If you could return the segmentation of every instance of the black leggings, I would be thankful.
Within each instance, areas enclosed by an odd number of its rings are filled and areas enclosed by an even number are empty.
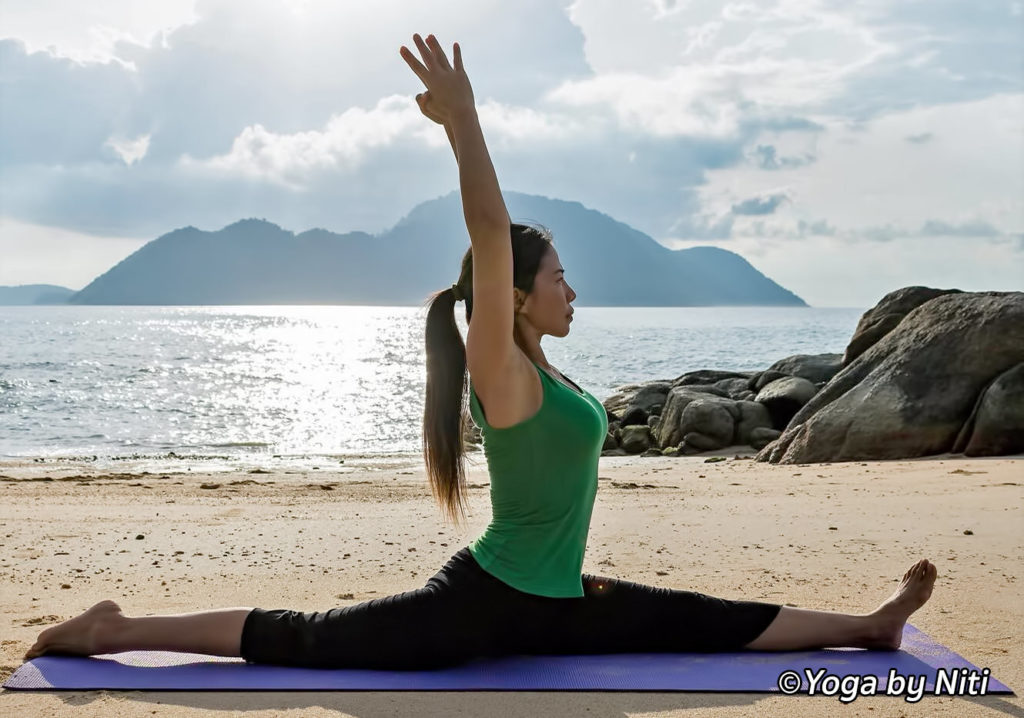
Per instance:
[[[761,634],[778,614],[781,605],[718,598],[694,592],[646,586],[618,579],[583,574],[584,597],[554,598],[521,592],[482,569],[467,548],[460,549],[423,588],[322,612],[253,609],[245,620],[241,641],[241,656],[250,662],[314,667],[416,670],[449,667],[475,658],[519,654],[563,655],[621,653],[738,651]]]

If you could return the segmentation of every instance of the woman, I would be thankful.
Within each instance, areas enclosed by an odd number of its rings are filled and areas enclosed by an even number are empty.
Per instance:
[[[103,601],[77,617],[42,632],[26,658],[52,653],[87,655],[134,650],[168,650],[243,657],[248,661],[290,665],[392,669],[427,669],[454,665],[472,658],[497,655],[809,649],[827,647],[899,648],[905,620],[930,597],[937,569],[924,558],[906,572],[898,589],[871,614],[844,614],[749,601],[737,601],[580,573],[597,484],[597,465],[607,428],[607,415],[597,399],[561,375],[544,359],[541,336],[568,334],[574,295],[546,232],[510,222],[482,134],[458,43],[454,47],[454,68],[435,38],[413,35],[422,63],[403,45],[401,55],[428,89],[416,97],[424,115],[445,126],[458,162],[465,219],[473,245],[463,260],[459,281],[433,296],[426,329],[428,374],[424,426],[425,458],[433,494],[453,520],[463,505],[462,422],[467,364],[470,372],[470,412],[482,431],[491,481],[493,520],[480,537],[456,553],[423,588],[321,613],[239,608],[166,616],[126,617],[113,601]],[[467,301],[468,337],[464,347],[452,311],[459,298]]]

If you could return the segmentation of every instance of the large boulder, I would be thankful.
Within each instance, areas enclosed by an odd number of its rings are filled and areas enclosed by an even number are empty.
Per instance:
[[[729,427],[730,439],[734,430],[733,424],[741,418],[739,409],[733,400],[700,390],[696,387],[685,386],[672,389],[668,394],[660,422],[652,431],[653,437],[659,449],[679,445],[688,433],[706,434],[710,437],[721,437],[724,433],[722,413],[705,407],[712,405],[722,407],[729,417],[731,423]],[[699,401],[704,408],[687,411],[689,404]]]
[[[759,452],[756,460],[777,463],[792,463],[907,458],[950,452],[984,391],[995,379],[1024,361],[1024,292],[992,292],[970,293],[929,290],[940,294],[920,304],[830,381],[793,417],[783,435]],[[991,410],[982,400],[977,415],[987,427],[992,421],[1003,422],[999,435],[1024,431],[1017,421],[1018,412],[1001,408],[1015,392],[1016,373],[1012,373],[993,395]],[[901,293],[888,294],[885,301]]]
[[[963,453],[968,456],[1006,455],[1024,452],[1024,363],[1017,365],[998,376],[981,394],[968,421],[963,426],[952,449],[954,453]]]
[[[961,290],[945,290],[919,286],[912,286],[893,291],[883,297],[876,305],[861,317],[844,354],[842,366],[847,366],[892,330],[912,311],[923,304],[939,296],[955,293],[960,294]]]

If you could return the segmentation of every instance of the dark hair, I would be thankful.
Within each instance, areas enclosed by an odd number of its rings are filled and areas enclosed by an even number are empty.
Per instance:
[[[429,304],[425,330],[427,376],[423,423],[423,447],[427,473],[433,495],[446,516],[458,526],[460,513],[465,519],[464,432],[470,419],[468,412],[468,383],[465,345],[454,316],[455,295],[450,287],[430,295],[425,304]],[[549,250],[554,238],[545,227],[510,223],[513,261],[513,286],[530,295],[542,259]],[[471,321],[473,308],[473,255],[471,246],[463,257],[457,285],[459,292],[465,299],[467,324]]]

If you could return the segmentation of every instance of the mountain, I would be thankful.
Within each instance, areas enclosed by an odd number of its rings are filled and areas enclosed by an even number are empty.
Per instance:
[[[35,285],[0,286],[0,305],[27,305],[50,304],[64,304],[76,291],[55,285],[43,284],[33,284]]]
[[[318,228],[297,235],[262,219],[241,220],[214,233],[189,226],[156,238],[100,276],[68,300],[75,304],[312,304],[421,305],[431,292],[447,287],[458,278],[461,257],[471,243],[463,219],[460,195],[457,191],[415,207],[391,229],[377,236],[355,231],[340,235]],[[800,298],[761,274],[737,254],[711,246],[672,251],[643,233],[579,203],[507,191],[505,199],[512,221],[542,224],[552,232],[558,254],[582,306],[687,306],[744,305],[807,306]]]

